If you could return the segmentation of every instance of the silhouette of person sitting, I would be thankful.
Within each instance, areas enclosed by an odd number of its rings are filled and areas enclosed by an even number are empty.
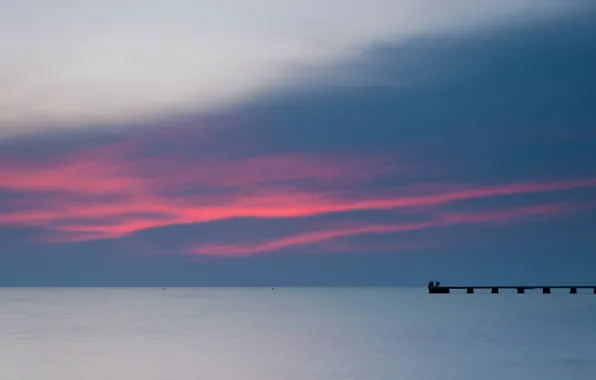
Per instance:
[[[441,282],[436,282],[435,287],[439,287],[440,283]]]

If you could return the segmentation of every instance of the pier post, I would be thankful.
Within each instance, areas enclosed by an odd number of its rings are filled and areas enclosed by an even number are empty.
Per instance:
[[[469,294],[473,294],[474,292],[474,288],[468,287],[466,293]]]
[[[517,288],[517,293],[519,294],[523,294],[525,293],[525,289],[523,288]]]
[[[551,289],[550,287],[547,287],[543,288],[543,294],[551,294]]]
[[[593,293],[596,294],[596,288],[595,286],[594,291]]]
[[[571,287],[570,290],[570,294],[577,294],[577,288],[575,287]]]
[[[498,294],[499,292],[499,288],[497,287],[493,287],[491,290],[491,294]],[[595,291],[596,293],[596,289],[595,287]]]

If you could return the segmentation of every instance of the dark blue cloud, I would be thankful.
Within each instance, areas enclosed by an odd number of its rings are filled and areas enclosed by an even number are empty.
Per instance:
[[[469,166],[466,171],[468,176],[481,177],[483,167],[487,178],[533,178],[544,176],[587,175],[592,171],[590,162],[596,159],[596,106],[596,76],[593,72],[596,65],[596,11],[591,7],[580,12],[530,24],[514,24],[481,31],[474,35],[423,38],[403,44],[375,48],[359,63],[346,68],[356,77],[364,75],[373,84],[369,86],[343,86],[305,91],[298,96],[279,94],[261,107],[268,121],[251,132],[269,142],[272,149],[291,149],[324,150],[332,148],[380,150],[413,153],[419,160]],[[450,178],[458,173],[449,171]]]

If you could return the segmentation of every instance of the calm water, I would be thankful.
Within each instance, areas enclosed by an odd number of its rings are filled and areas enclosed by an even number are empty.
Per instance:
[[[349,379],[359,380],[432,379],[500,379],[591,379],[596,379],[596,296],[591,294],[569,294],[427,295],[424,289],[321,289],[317,288],[239,289],[34,289],[0,289],[0,368],[2,379],[51,380],[157,380],[176,379],[316,380]]]

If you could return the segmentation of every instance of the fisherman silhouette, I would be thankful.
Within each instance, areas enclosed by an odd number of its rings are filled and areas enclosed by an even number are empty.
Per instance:
[[[435,287],[434,281],[430,281],[428,285],[428,289],[430,289],[434,287]]]

